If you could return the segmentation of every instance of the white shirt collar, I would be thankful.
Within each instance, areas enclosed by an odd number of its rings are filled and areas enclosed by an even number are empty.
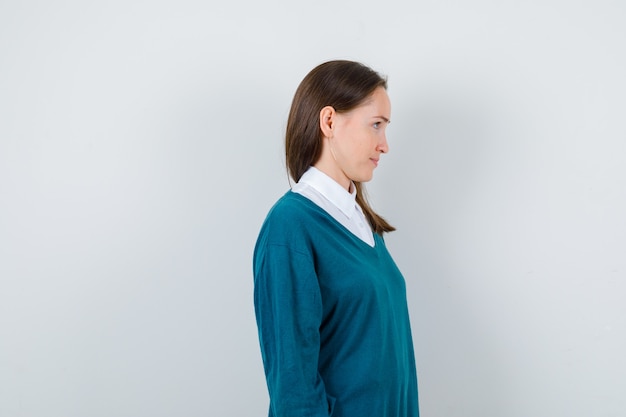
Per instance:
[[[315,167],[311,166],[301,177],[298,184],[306,184],[318,191],[344,214],[351,219],[356,209],[356,187],[351,183],[352,192],[349,192],[333,179]]]

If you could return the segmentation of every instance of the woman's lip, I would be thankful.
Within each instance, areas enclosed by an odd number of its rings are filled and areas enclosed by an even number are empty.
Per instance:
[[[378,166],[379,159],[370,158],[370,160],[375,164],[373,165]]]

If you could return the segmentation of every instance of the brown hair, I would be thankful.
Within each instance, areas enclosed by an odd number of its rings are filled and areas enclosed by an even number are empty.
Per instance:
[[[359,106],[379,87],[387,88],[387,80],[372,69],[358,62],[338,60],[321,64],[308,73],[300,84],[294,96],[287,122],[285,146],[287,167],[291,177],[297,182],[308,168],[319,160],[321,154],[323,138],[319,123],[320,109],[331,105],[337,113],[347,112]],[[355,181],[358,202],[375,233],[381,234],[395,230],[387,221],[376,213],[369,205],[363,184]]]

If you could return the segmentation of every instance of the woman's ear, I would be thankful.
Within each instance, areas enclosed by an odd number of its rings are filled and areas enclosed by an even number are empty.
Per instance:
[[[320,128],[324,137],[330,138],[334,135],[332,134],[334,119],[336,113],[335,109],[331,106],[325,106],[320,112]]]

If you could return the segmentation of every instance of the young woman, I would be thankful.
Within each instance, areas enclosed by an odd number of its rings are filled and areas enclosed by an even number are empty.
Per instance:
[[[390,103],[386,90],[386,80],[370,68],[352,61],[331,61],[318,66],[303,79],[295,94],[288,119],[286,135],[286,157],[289,173],[296,183],[271,209],[261,229],[254,252],[254,301],[262,355],[270,398],[269,417],[418,417],[417,382],[404,279],[387,250],[382,235],[395,229],[369,207],[361,184],[370,180],[382,154],[388,151],[385,129],[390,121]]]

